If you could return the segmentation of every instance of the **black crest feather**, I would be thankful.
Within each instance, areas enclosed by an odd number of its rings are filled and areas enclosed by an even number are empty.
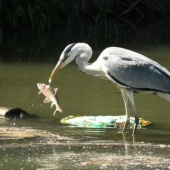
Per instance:
[[[69,45],[64,52],[64,54],[67,54],[69,51],[70,53],[70,51],[76,43],[72,43],[74,44]]]

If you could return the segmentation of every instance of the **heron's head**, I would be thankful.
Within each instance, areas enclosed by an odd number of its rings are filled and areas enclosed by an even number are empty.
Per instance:
[[[55,75],[59,72],[58,71],[71,62],[78,56],[86,51],[87,52],[89,51],[87,50],[89,46],[87,45],[89,44],[81,43],[74,43],[70,44],[67,46],[66,47],[61,54],[58,62],[52,72],[49,79],[49,82],[50,84],[54,76]],[[91,48],[90,49],[91,51]]]

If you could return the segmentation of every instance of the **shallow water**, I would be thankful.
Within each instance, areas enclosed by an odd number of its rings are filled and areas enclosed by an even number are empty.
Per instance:
[[[52,109],[49,104],[43,104],[44,96],[38,94],[37,83],[48,83],[48,79],[57,61],[56,59],[53,63],[41,63],[33,62],[29,64],[20,62],[16,63],[1,63],[0,68],[1,75],[0,84],[1,93],[0,106],[5,107],[19,107],[28,112],[40,116],[36,119],[15,120],[13,127],[23,127],[27,130],[38,130],[46,131],[73,139],[60,141],[53,137],[39,137],[27,139],[12,139],[0,138],[0,150],[1,154],[0,165],[0,169],[170,169],[170,115],[169,113],[170,103],[164,99],[151,94],[135,94],[135,99],[136,107],[140,117],[152,122],[152,125],[146,128],[138,129],[135,140],[131,137],[132,129],[128,129],[124,141],[121,133],[122,129],[107,128],[103,129],[73,127],[61,124],[59,120],[70,115],[77,116],[85,116],[111,115],[116,116],[125,114],[124,105],[121,94],[117,88],[109,82],[98,78],[85,75],[80,72],[74,63],[67,66],[59,72],[59,73],[53,80],[51,87],[59,87],[58,96],[63,113],[58,113],[53,117],[54,107]],[[137,51],[155,60],[170,70],[170,49],[163,47],[159,48],[149,48],[145,50],[138,49]],[[0,125],[3,127],[8,127],[12,120],[0,119]],[[134,113],[130,105],[130,115],[134,117]]]

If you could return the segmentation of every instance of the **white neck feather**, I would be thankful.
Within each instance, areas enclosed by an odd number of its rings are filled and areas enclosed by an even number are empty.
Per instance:
[[[90,75],[101,77],[105,77],[105,76],[101,68],[100,63],[101,62],[96,62],[99,60],[97,60],[93,63],[89,63],[88,61],[90,60],[91,56],[90,57],[86,55],[88,54],[83,53],[83,55],[81,54],[76,57],[76,63],[79,69],[84,73]]]

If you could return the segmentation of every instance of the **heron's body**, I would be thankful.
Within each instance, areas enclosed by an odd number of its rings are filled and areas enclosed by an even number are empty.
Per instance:
[[[137,53],[121,48],[114,47],[109,49],[110,50],[114,52],[109,52],[109,54],[105,56],[107,57],[102,57],[104,53],[109,51],[107,49],[98,57],[103,59],[104,61],[101,62],[102,68],[105,73],[106,74],[108,79],[117,84],[121,87],[131,89],[135,92],[149,92],[154,93],[161,92],[170,93],[170,73],[163,67],[161,65],[146,57]]]
[[[91,47],[87,44],[83,43],[78,43],[74,44],[71,44],[66,47],[62,53],[60,59],[52,73],[49,80],[51,80],[56,72],[70,62],[75,59],[76,64],[81,71],[87,74],[103,78],[110,81],[118,86],[120,89],[124,100],[127,119],[123,132],[124,133],[129,121],[128,103],[128,99],[130,100],[134,110],[135,111],[136,125],[133,132],[133,136],[135,134],[139,119],[135,106],[133,95],[133,92],[142,93],[152,93],[157,94],[162,97],[170,101],[170,74],[168,70],[156,62],[140,54],[126,49],[115,47],[111,47],[107,48],[103,51],[95,62],[91,64],[88,62],[92,55],[92,51]]]

